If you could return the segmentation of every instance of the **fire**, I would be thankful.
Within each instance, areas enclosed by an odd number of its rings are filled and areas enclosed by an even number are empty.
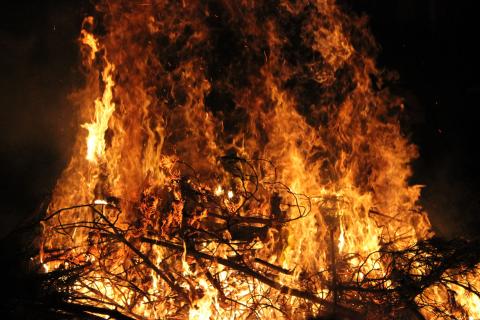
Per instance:
[[[108,123],[115,109],[115,105],[112,101],[113,96],[112,91],[114,84],[115,84],[112,78],[112,74],[114,71],[114,65],[110,64],[105,58],[106,65],[105,68],[102,72],[102,77],[105,87],[102,97],[95,100],[95,119],[93,122],[82,125],[82,127],[88,130],[87,145],[87,152],[86,159],[93,162],[104,156],[105,148],[105,133],[108,128]],[[94,61],[95,55],[99,51],[97,39],[93,35],[88,33],[83,29],[81,43],[90,47],[91,51],[90,59]]]
[[[332,0],[263,2],[189,1],[152,0],[142,3],[118,0],[98,3],[104,31],[95,33],[95,18],[86,18],[80,38],[87,76],[85,88],[77,95],[82,101],[81,119],[84,130],[79,131],[72,159],[58,182],[44,227],[42,253],[61,249],[64,254],[41,257],[45,271],[81,266],[83,272],[72,287],[78,302],[118,310],[131,318],[206,319],[230,319],[271,318],[301,319],[334,309],[346,313],[355,306],[343,298],[339,287],[349,279],[356,283],[396,290],[393,280],[381,280],[394,267],[382,253],[386,246],[406,253],[419,241],[432,237],[430,222],[417,203],[422,187],[409,185],[410,164],[418,152],[401,132],[398,117],[404,105],[387,90],[373,60],[374,42],[366,30],[365,19],[347,16]],[[480,300],[454,284],[448,289],[456,291],[460,308],[451,315],[467,314],[472,318],[480,317]],[[422,298],[441,302],[449,299],[447,289],[432,286],[425,294],[414,297],[420,306]],[[426,267],[417,265],[412,275],[427,273]],[[343,295],[357,302],[360,293],[351,292]],[[479,284],[473,274],[464,283]],[[431,310],[418,307],[427,318]]]

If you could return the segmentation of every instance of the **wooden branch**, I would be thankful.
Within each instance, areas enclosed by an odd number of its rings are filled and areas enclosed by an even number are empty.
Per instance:
[[[187,304],[190,304],[191,302],[188,295],[181,287],[166,276],[164,272],[157,267],[149,258],[138,249],[129,241],[125,238],[121,232],[119,232],[117,227],[109,221],[109,219],[101,212],[92,206],[92,209],[106,221],[112,229],[116,237],[129,248],[139,257],[143,260],[148,267],[149,267],[157,274],[168,284],[170,288],[176,292],[184,299]]]
[[[80,304],[64,302],[58,302],[50,308],[62,311],[64,311],[85,316],[86,312],[95,314],[99,314],[107,316],[111,319],[122,320],[136,320],[133,318],[129,317],[114,309],[98,307],[86,304]],[[102,317],[96,317],[96,319],[105,319]]]
[[[333,307],[332,302],[320,298],[312,292],[304,291],[281,284],[248,267],[224,258],[213,256],[196,250],[191,248],[187,248],[186,254],[190,256],[216,262],[229,268],[235,270],[252,277],[265,284],[277,290],[281,293],[308,300],[315,303],[328,307]],[[174,250],[180,253],[184,252],[184,247],[167,241],[141,237],[140,241],[154,245],[157,245]],[[337,304],[336,309],[339,315],[343,315],[348,316],[352,319],[364,319],[361,315],[355,311],[343,305]]]

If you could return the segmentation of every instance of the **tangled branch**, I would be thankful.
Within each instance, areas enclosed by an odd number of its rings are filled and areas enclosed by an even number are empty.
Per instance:
[[[327,269],[310,272],[285,268],[263,258],[265,245],[284,246],[281,236],[287,225],[310,214],[313,198],[292,192],[288,187],[276,181],[276,173],[258,176],[256,163],[235,157],[224,157],[222,163],[236,192],[227,196],[201,184],[196,175],[175,177],[167,186],[148,188],[139,203],[131,207],[135,212],[125,212],[121,207],[122,200],[111,197],[106,201],[62,208],[45,216],[43,220],[48,237],[62,241],[44,244],[41,266],[54,266],[48,273],[48,286],[65,295],[58,307],[66,312],[77,310],[92,317],[102,315],[117,319],[136,319],[165,317],[179,320],[200,307],[202,300],[209,298],[209,305],[231,314],[237,313],[245,317],[261,318],[262,310],[270,309],[288,316],[294,309],[311,316],[331,314],[344,319],[387,319],[400,316],[421,319],[427,314],[442,319],[466,314],[461,302],[456,297],[455,290],[459,288],[468,295],[480,297],[479,290],[469,280],[477,275],[480,256],[477,244],[462,240],[446,241],[434,238],[417,242],[406,248],[400,248],[395,240],[384,241],[381,249],[363,257],[353,254],[337,254],[332,236],[330,248],[324,248],[333,257]],[[326,198],[316,203],[330,203],[342,199]],[[331,223],[331,236],[335,229],[334,217]]]

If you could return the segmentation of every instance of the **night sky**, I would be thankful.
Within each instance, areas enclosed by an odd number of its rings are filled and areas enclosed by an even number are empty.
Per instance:
[[[405,98],[406,111],[403,120],[404,132],[419,146],[420,158],[413,164],[415,172],[412,183],[425,184],[421,202],[428,212],[436,230],[443,235],[461,235],[478,236],[480,224],[480,176],[477,133],[478,123],[477,110],[480,106],[480,56],[477,47],[478,31],[478,12],[471,1],[397,0],[340,0],[342,4],[357,12],[369,15],[371,29],[381,48],[378,62],[381,67],[397,71],[400,77],[392,89]],[[25,217],[32,214],[40,202],[52,189],[70,154],[76,130],[74,108],[67,95],[82,84],[82,75],[79,69],[80,59],[76,41],[82,19],[93,8],[88,1],[51,1],[12,1],[2,5],[3,16],[0,22],[0,189],[2,197],[0,204],[0,236],[4,235]]]

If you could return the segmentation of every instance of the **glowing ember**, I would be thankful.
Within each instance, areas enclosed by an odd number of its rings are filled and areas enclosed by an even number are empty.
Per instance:
[[[95,199],[93,203],[99,205],[108,205],[108,202],[106,200],[98,199],[96,201]]]

